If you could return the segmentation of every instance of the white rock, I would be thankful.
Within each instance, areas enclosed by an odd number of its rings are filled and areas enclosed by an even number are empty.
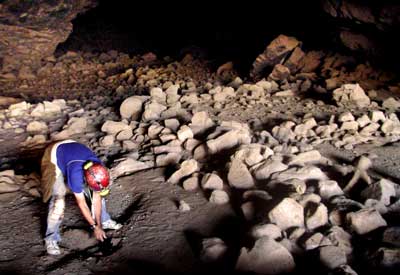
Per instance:
[[[113,145],[115,140],[115,139],[114,135],[108,135],[103,137],[99,139],[100,146],[104,147],[108,147]]]
[[[199,180],[198,176],[194,176],[190,177],[185,180],[184,179],[183,186],[184,190],[188,191],[192,191],[197,189],[199,186]]]
[[[174,104],[179,101],[180,96],[178,95],[179,85],[171,85],[165,92],[165,93],[167,96],[167,104],[170,105]]]
[[[338,247],[343,251],[344,251],[346,255],[350,255],[351,254],[353,250],[352,245],[352,236],[341,227],[339,226],[333,226],[325,233],[327,238],[331,241],[332,244]]]
[[[351,212],[346,215],[346,218],[350,226],[357,234],[362,235],[370,232],[380,227],[383,227],[387,225],[387,223],[375,209],[370,209],[362,209],[356,212]]]
[[[268,217],[271,222],[276,224],[283,230],[293,227],[304,227],[304,214],[303,207],[298,203],[294,200],[290,198],[285,198],[268,213]]]
[[[381,127],[381,131],[385,134],[387,135],[391,134],[394,130],[396,126],[395,127],[395,123],[391,120],[386,120],[382,125]]]
[[[242,161],[235,159],[233,159],[230,166],[227,178],[228,178],[229,185],[235,188],[242,189],[248,189],[254,187],[254,180],[247,167]]]
[[[338,118],[339,121],[342,122],[355,121],[355,119],[351,112],[347,112],[340,114]]]
[[[321,197],[318,195],[314,193],[306,193],[298,197],[297,198],[298,203],[303,206],[303,208],[307,207],[309,204],[313,204],[318,205],[321,201]]]
[[[122,161],[117,165],[111,169],[110,173],[114,179],[115,178],[125,175],[135,173],[135,172],[151,168],[155,165],[149,164],[151,163],[146,163],[129,158],[126,158],[128,159]]]
[[[114,135],[124,130],[131,130],[130,126],[127,124],[121,121],[122,122],[110,121],[112,120],[108,120],[102,125],[101,130],[101,131],[105,132],[110,135]]]
[[[384,108],[391,110],[398,110],[400,107],[400,102],[396,100],[392,97],[391,97],[387,98],[387,99],[383,101],[382,106]]]
[[[206,144],[207,144],[208,150],[213,154],[225,150],[230,149],[236,146],[243,144],[249,144],[251,141],[251,137],[249,131],[242,129],[240,130],[233,130],[229,131],[214,139],[208,140]]]
[[[220,205],[225,204],[229,202],[229,197],[227,193],[225,191],[221,190],[213,190],[210,196],[209,201],[212,203]]]
[[[195,135],[201,134],[205,132],[214,126],[214,122],[210,119],[208,113],[205,111],[201,111],[203,112],[198,112],[193,115],[191,122],[189,125],[189,126],[194,134]]]
[[[357,119],[357,123],[358,123],[360,128],[362,128],[369,124],[370,122],[371,124],[371,121],[368,116],[368,115],[365,114],[363,115],[359,118]]]
[[[125,130],[123,130],[116,135],[116,140],[121,141],[128,140],[132,138],[133,137],[133,133],[131,128]]]
[[[255,238],[253,239],[258,239],[264,237],[268,237],[272,239],[276,240],[282,237],[282,233],[280,228],[277,225],[273,224],[269,223],[271,224],[265,224],[257,225],[252,228],[250,232],[251,237]]]
[[[288,167],[287,165],[282,163],[280,160],[274,159],[268,159],[255,169],[254,174],[255,178],[258,180],[263,180],[267,179],[274,173],[283,171],[287,169]]]
[[[197,161],[193,159],[189,159],[191,160],[186,160],[183,162],[182,163],[180,169],[178,170],[174,173],[171,176],[168,180],[169,183],[173,184],[177,184],[182,178],[190,175],[195,172],[199,169]]]
[[[359,130],[360,135],[368,136],[374,133],[379,129],[380,125],[377,123],[373,123],[373,122],[371,123],[366,126],[360,131]]]
[[[165,128],[166,127],[170,129],[174,132],[175,132],[179,129],[180,125],[179,121],[177,120],[179,119],[173,118],[172,119],[168,119],[164,121]]]
[[[379,122],[385,122],[386,120],[385,114],[381,111],[375,110],[371,112],[371,121],[376,123]]]
[[[368,199],[364,202],[364,206],[367,208],[372,208],[376,210],[382,215],[387,213],[388,212],[388,208],[386,206],[382,201],[380,201],[373,199]]]
[[[334,90],[333,93],[333,97],[336,102],[340,102],[345,104],[348,103],[353,104],[359,107],[365,107],[369,106],[370,102],[371,102],[369,97],[365,94],[364,90],[358,85],[360,84],[344,84],[339,88]]]
[[[47,133],[48,129],[48,127],[46,123],[41,121],[31,121],[27,126],[27,132],[31,134],[40,133]]]
[[[323,180],[327,179],[327,177],[318,167],[312,166],[304,166],[306,167],[296,168],[291,168],[282,172],[274,174],[271,179],[284,182],[294,178],[305,181],[308,180]]]
[[[325,225],[328,223],[328,210],[325,205],[321,204],[317,205],[313,205],[306,208],[305,215],[305,221],[306,227],[310,230],[315,230],[315,229]]]
[[[194,137],[194,135],[190,127],[186,125],[182,125],[178,131],[177,134],[179,140],[183,142]]]
[[[312,250],[326,244],[324,243],[329,243],[331,246],[329,239],[324,238],[324,235],[319,232],[317,232],[304,241],[304,243],[302,243],[303,248],[307,251]]]
[[[167,107],[154,101],[150,101],[146,103],[145,104],[144,111],[142,117],[143,121],[148,122],[146,121],[158,120],[160,117],[162,112],[166,110],[168,108]]]
[[[214,190],[222,190],[223,188],[223,182],[222,180],[217,174],[213,173],[208,173],[204,175],[201,181],[201,185],[203,189]]]
[[[10,117],[18,117],[23,115],[27,112],[30,107],[30,104],[24,101],[21,102],[13,104],[10,105],[8,109],[10,111],[9,114]]]
[[[357,131],[359,126],[358,122],[354,121],[346,121],[348,122],[343,122],[339,130],[344,131],[346,130],[351,131]]]
[[[178,164],[181,158],[182,158],[182,154],[181,153],[169,152],[171,153],[157,155],[156,158],[156,166],[159,167],[169,166]]]
[[[166,103],[166,95],[161,88],[155,87],[150,90],[150,95],[152,100],[161,104],[165,105]]]
[[[228,249],[228,248],[222,240],[218,238],[206,238],[208,239],[203,239],[202,244],[202,250],[200,254],[200,258],[203,262],[207,263],[211,263],[216,262],[222,259],[225,255]]]
[[[340,187],[336,181],[330,180],[321,180],[318,182],[318,186],[319,194],[323,200],[328,200],[332,197],[342,195],[344,194],[342,189]]]
[[[158,138],[159,135],[164,128],[163,126],[155,124],[152,124],[148,129],[147,135],[148,135],[150,139],[153,139]]]
[[[14,170],[9,169],[9,170],[0,171],[0,177],[4,177],[2,176],[6,177],[13,178],[15,177],[15,173]]]
[[[373,199],[377,200],[381,202],[386,206],[390,204],[390,198],[396,196],[396,192],[394,187],[394,183],[390,181],[385,179],[381,179],[381,180],[369,186],[364,190],[362,191],[361,196],[365,199]]]
[[[338,267],[347,263],[347,260],[346,255],[339,247],[330,245],[328,246],[324,246],[319,248],[319,259],[323,266],[327,267],[329,269],[334,269]]]
[[[308,163],[316,163],[320,161],[322,157],[318,150],[312,150],[310,151],[301,153],[292,157],[291,158],[288,164],[291,165],[301,165],[303,166]]]
[[[238,260],[236,264],[236,269],[240,271],[249,272],[254,272],[258,274],[275,274],[288,273],[294,270],[295,266],[295,263],[293,258],[289,251],[283,246],[274,240],[267,237],[265,237],[257,240],[254,246],[250,251],[246,248],[242,248]]]
[[[184,212],[190,211],[191,209],[189,205],[189,203],[188,205],[185,201],[181,200],[179,202],[179,211]]]

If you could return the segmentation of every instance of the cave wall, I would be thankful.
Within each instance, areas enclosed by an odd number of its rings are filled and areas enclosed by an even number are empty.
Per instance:
[[[90,10],[95,12],[94,6],[106,6],[100,14],[94,13],[93,18],[98,18],[91,24],[98,28],[100,33],[105,30],[99,22],[105,21],[120,21],[118,27],[123,26],[130,29],[131,35],[128,39],[133,40],[135,44],[140,41],[150,41],[146,46],[153,44],[162,47],[178,47],[185,43],[173,43],[183,38],[190,42],[207,41],[200,45],[206,48],[213,47],[223,54],[229,53],[233,56],[248,52],[248,61],[252,62],[258,53],[273,39],[281,33],[296,37],[304,42],[306,47],[316,41],[330,50],[336,50],[341,46],[351,53],[376,57],[384,63],[388,61],[397,63],[399,42],[395,42],[399,29],[400,3],[394,0],[373,1],[369,0],[325,0],[261,2],[257,1],[239,4],[219,3],[220,7],[211,1],[198,3],[191,7],[179,2],[164,3],[165,7],[144,1],[74,0],[0,0],[0,69],[3,73],[20,71],[29,68],[35,70],[40,66],[41,59],[51,56],[59,45],[66,41],[72,31],[72,20],[86,17],[78,15]],[[80,27],[77,23],[74,33],[79,31]],[[159,26],[154,28],[150,21]],[[186,26],[192,30],[186,31]]]
[[[72,28],[71,21],[80,13],[95,6],[96,0],[6,0],[0,2],[0,68],[5,72],[9,72],[18,70],[25,65],[34,69],[40,67],[40,60],[53,54],[58,44],[66,40],[71,32]]]

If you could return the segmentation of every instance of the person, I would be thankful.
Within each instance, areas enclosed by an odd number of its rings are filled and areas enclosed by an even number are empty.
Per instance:
[[[60,255],[61,253],[58,243],[61,239],[59,232],[60,225],[64,216],[65,200],[65,196],[68,190],[72,191],[78,206],[83,216],[90,226],[94,233],[95,238],[100,241],[104,241],[107,237],[104,230],[109,229],[116,230],[120,229],[122,225],[114,221],[107,212],[104,196],[109,193],[110,177],[107,169],[94,153],[86,146],[73,140],[65,140],[48,145],[42,158],[41,165],[42,179],[41,184],[43,196],[43,201],[46,202],[50,199],[46,233],[45,238],[45,242],[47,253],[51,255]]]

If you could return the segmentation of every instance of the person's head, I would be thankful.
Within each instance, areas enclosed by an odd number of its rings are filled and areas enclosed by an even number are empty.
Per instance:
[[[101,197],[102,196],[106,196],[109,192],[110,177],[108,171],[108,169],[99,163],[95,163],[91,161],[89,161],[84,164],[84,175],[86,183],[89,187],[91,189],[96,192],[100,192]]]

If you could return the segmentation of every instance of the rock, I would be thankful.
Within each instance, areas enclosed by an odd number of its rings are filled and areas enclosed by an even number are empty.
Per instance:
[[[130,126],[127,124],[123,122],[119,122],[108,120],[102,125],[101,130],[103,132],[105,132],[110,135],[114,135],[122,131],[127,130],[132,130]]]
[[[171,175],[172,176],[166,181],[172,184],[177,184],[182,178],[190,175],[195,172],[199,169],[197,161],[193,159],[189,159],[191,160],[184,160],[186,161],[182,162],[180,169]]]
[[[387,99],[383,101],[382,106],[383,108],[391,110],[396,110],[400,109],[400,102],[396,100],[392,97],[391,97],[387,98]]]
[[[84,133],[86,131],[87,123],[87,119],[84,117],[79,117],[81,118],[75,117],[71,117],[73,118],[70,118],[64,130],[52,136],[53,141],[54,140],[62,140],[67,139],[72,135]]]
[[[99,142],[100,146],[105,147],[109,147],[113,145],[115,140],[115,139],[114,135],[109,135],[105,136],[101,138],[100,138]]]
[[[253,239],[258,239],[264,237],[268,237],[271,239],[277,240],[278,239],[282,237],[282,233],[280,228],[277,225],[273,224],[269,223],[271,224],[265,224],[257,225],[252,228],[250,232],[251,237],[255,238]]]
[[[324,200],[328,201],[331,197],[343,195],[344,193],[336,181],[330,180],[321,180],[318,182],[318,186],[319,194],[323,200]]]
[[[400,249],[398,248],[391,248],[381,247],[373,254],[371,258],[373,258],[368,262],[373,262],[374,265],[379,267],[381,268],[385,268],[392,269],[394,273],[396,269],[397,271],[400,264]]]
[[[223,89],[213,95],[213,100],[216,102],[222,102],[226,100],[226,99],[231,97],[235,97],[236,94],[235,93],[234,89],[231,87],[224,87]]]
[[[342,275],[358,275],[357,272],[356,272],[348,265],[343,265],[339,266],[339,267],[335,269],[335,273],[333,274]]]
[[[347,112],[340,114],[338,118],[339,122],[346,122],[355,121],[355,119],[351,112]]]
[[[303,166],[308,163],[316,163],[320,161],[322,157],[318,150],[312,150],[310,151],[301,153],[297,155],[290,158],[288,165],[299,165]]]
[[[15,173],[14,170],[3,170],[5,171],[0,171],[0,177],[4,177],[13,178],[15,177]]]
[[[329,269],[334,269],[338,267],[347,263],[347,260],[346,255],[340,248],[336,246],[328,245],[329,246],[324,246],[319,248],[319,259],[323,266],[324,266]]]
[[[250,221],[254,219],[255,217],[256,211],[254,203],[255,202],[249,201],[244,203],[241,206],[241,210],[244,217],[247,221]]]
[[[374,199],[381,202],[385,205],[388,206],[391,202],[390,198],[396,196],[396,192],[394,187],[394,183],[390,181],[385,179],[381,179],[380,181],[368,186],[366,189],[362,191],[361,196],[365,199]]]
[[[255,178],[258,180],[264,180],[269,178],[273,173],[285,171],[288,167],[287,165],[283,164],[280,160],[276,159],[268,159],[255,169],[254,174]]]
[[[351,254],[353,250],[352,245],[352,241],[351,243],[352,236],[341,227],[339,226],[333,226],[325,233],[327,238],[331,241],[331,243],[339,248],[347,255]]]
[[[266,67],[272,67],[280,62],[294,50],[300,43],[296,38],[283,35],[280,35],[270,43],[262,54],[257,57],[253,64],[253,68],[250,73],[251,77],[256,78],[263,72]]]
[[[389,244],[396,247],[400,247],[400,227],[396,226],[398,227],[390,227],[385,230],[382,241],[385,243]]]
[[[329,239],[325,238],[324,235],[318,232],[312,235],[302,243],[303,248],[307,251],[311,250],[327,245],[332,245],[332,244]]]
[[[304,207],[302,208],[305,208],[310,205],[319,205],[321,201],[321,197],[314,193],[309,193],[311,192],[307,193],[306,193],[298,197],[297,198],[298,203]]]
[[[167,107],[154,101],[150,101],[146,103],[145,102],[145,106],[144,111],[142,116],[142,120],[146,122],[148,121],[157,120],[160,118],[162,112],[166,110],[168,108]]]
[[[44,122],[36,121],[32,121],[34,122],[30,122],[27,126],[27,129],[26,129],[28,133],[32,134],[43,133],[47,133],[48,129],[47,124]]]
[[[305,222],[307,229],[312,230],[314,230],[318,228],[327,224],[328,222],[328,210],[325,205],[322,204],[322,203],[318,204],[319,205],[313,204],[306,208],[305,215]]]
[[[362,115],[359,119],[358,117],[357,122],[358,123],[360,128],[362,128],[371,123],[371,121],[367,115],[366,114]]]
[[[151,99],[156,102],[165,105],[166,103],[166,95],[161,88],[155,87],[151,89],[150,92]]]
[[[280,64],[276,64],[273,69],[270,75],[268,76],[269,80],[282,81],[286,79],[287,79],[290,74],[290,70],[285,66]]]
[[[209,201],[212,203],[220,205],[225,204],[229,202],[229,197],[227,193],[225,191],[221,190],[213,190],[210,196]]]
[[[184,179],[183,186],[184,190],[188,191],[192,191],[197,189],[199,186],[199,178],[197,175],[195,176],[190,177],[185,180]]]
[[[179,85],[171,85],[165,92],[165,93],[167,96],[167,105],[172,105],[177,102],[179,101],[180,96],[178,95]]]
[[[290,58],[286,60],[284,64],[290,71],[293,74],[297,72],[301,67],[302,66],[301,62],[303,59],[305,55],[305,53],[299,48],[301,47],[296,47],[289,57]]]
[[[156,166],[159,167],[170,166],[178,164],[181,158],[182,158],[182,154],[180,153],[171,152],[171,153],[157,155],[156,158]]]
[[[191,209],[190,207],[185,201],[181,200],[179,202],[179,211],[184,212],[190,211]]]
[[[203,189],[216,190],[222,190],[223,188],[223,183],[222,179],[216,174],[214,173],[208,173],[204,175],[201,181],[201,185]]]
[[[258,274],[275,274],[288,273],[294,270],[295,266],[295,263],[293,258],[289,251],[283,246],[274,240],[267,237],[264,237],[257,240],[254,246],[250,251],[246,248],[242,248],[238,260],[236,264],[236,268],[238,271],[249,272],[254,272]]]
[[[295,92],[293,90],[289,89],[290,90],[286,90],[278,92],[275,93],[274,96],[279,97],[292,97],[296,96]]]
[[[158,137],[163,129],[165,128],[160,125],[154,124],[152,124],[148,129],[148,130],[147,134],[150,139],[154,139],[158,138]]]
[[[365,94],[364,90],[358,85],[360,84],[344,84],[339,88],[334,90],[333,93],[333,97],[336,102],[339,102],[343,104],[350,104],[355,105],[359,107],[365,107],[369,106],[370,102],[370,101],[369,97]]]
[[[191,139],[195,136],[194,135],[190,127],[186,125],[182,125],[178,131],[177,133],[178,139],[182,142],[186,141],[187,139]]]
[[[204,133],[208,130],[214,126],[214,122],[210,119],[208,113],[204,111],[201,112],[198,112],[193,115],[191,122],[189,125],[190,129],[191,128],[194,135],[199,135]]]
[[[224,150],[230,149],[239,145],[244,144],[249,144],[251,141],[251,139],[249,131],[245,129],[239,129],[235,130],[231,130],[225,133],[214,139],[209,140],[206,142],[209,152],[213,154],[220,152]]]
[[[202,250],[200,254],[200,258],[203,262],[207,263],[211,263],[216,262],[222,259],[225,255],[228,249],[228,248],[222,240],[218,238],[206,238],[208,239],[203,239],[202,244]]]
[[[362,135],[365,136],[369,136],[376,132],[379,128],[381,126],[377,123],[371,123],[366,126],[359,132],[361,136]]]
[[[281,229],[281,230],[285,230],[292,227],[304,227],[304,214],[303,207],[298,203],[294,200],[290,198],[285,198],[268,213],[268,217],[270,222],[277,224]]]
[[[235,159],[233,159],[230,166],[227,178],[228,178],[229,185],[235,188],[240,189],[248,189],[254,187],[254,180],[247,167],[242,161]]]
[[[9,116],[12,117],[18,117],[23,115],[27,112],[30,107],[30,104],[25,101],[21,101],[23,102],[13,104],[8,107],[9,112],[10,110]]]
[[[359,126],[358,122],[354,121],[346,121],[348,122],[343,122],[339,130],[342,131],[357,131]]]
[[[125,175],[135,173],[135,172],[151,168],[155,165],[152,164],[139,161],[129,158],[127,158],[119,163],[109,171],[113,178],[116,178]]]
[[[0,178],[0,194],[7,193],[15,192],[19,190],[20,188],[20,186],[13,184],[9,184],[11,183],[4,182],[4,180]]]
[[[387,226],[387,223],[375,209],[370,209],[362,209],[356,212],[351,212],[346,215],[347,221],[352,230],[354,230],[357,234],[362,235],[370,232],[378,228],[382,227]]]
[[[21,98],[17,98],[4,96],[0,96],[0,106],[2,107],[6,107],[8,108],[11,104],[15,104],[21,102],[22,100]],[[0,77],[1,79],[1,75]]]
[[[291,168],[282,172],[274,174],[272,177],[273,180],[284,182],[294,178],[304,181],[309,180],[323,180],[327,179],[327,177],[318,167],[312,166],[304,166],[306,167],[296,168]]]
[[[371,113],[371,121],[375,123],[380,122],[385,122],[386,120],[385,114],[382,111],[374,110]]]
[[[143,105],[144,101],[148,98],[141,96],[133,96],[125,99],[122,103],[120,107],[120,114],[123,120],[124,119],[128,119],[137,120],[139,119],[143,109]]]
[[[179,121],[175,118],[171,118],[173,119],[168,119],[164,121],[165,128],[166,127],[170,129],[174,132],[177,132],[178,128],[179,130],[180,125]]]
[[[392,134],[395,128],[396,127],[394,122],[391,120],[386,120],[382,125],[380,130],[386,135],[388,135]]]

